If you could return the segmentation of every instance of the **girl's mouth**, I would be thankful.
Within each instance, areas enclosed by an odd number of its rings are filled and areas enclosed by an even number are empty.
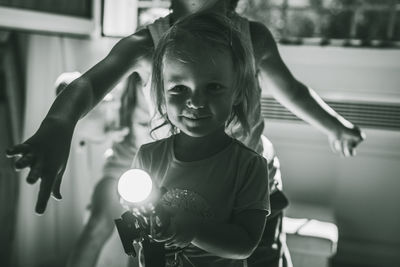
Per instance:
[[[207,119],[211,117],[211,115],[209,114],[204,113],[184,112],[181,116],[186,119],[195,121]]]
[[[195,115],[182,115],[182,117],[186,119],[195,121],[207,119],[211,117],[212,116],[206,115],[197,116]]]

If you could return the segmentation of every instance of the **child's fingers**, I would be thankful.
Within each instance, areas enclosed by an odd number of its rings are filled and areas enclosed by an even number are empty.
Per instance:
[[[174,249],[181,248],[177,243],[170,241],[172,242],[169,242],[165,243],[165,247],[169,249]]]
[[[37,214],[41,215],[42,214],[43,214],[46,208],[48,201],[50,197],[52,185],[52,181],[48,178],[51,176],[43,176],[42,179],[40,186],[38,197],[35,210]]]
[[[173,238],[175,239],[170,240],[164,244],[166,245],[165,246],[170,249],[183,248],[189,245],[191,243],[189,242],[184,241],[186,240],[181,240],[177,238]]]
[[[15,145],[15,146],[6,150],[6,156],[9,158],[22,155],[26,153],[30,152],[30,146],[27,144],[18,144],[20,145]]]
[[[19,171],[20,170],[25,168],[28,167],[32,166],[34,164],[35,156],[31,153],[29,153],[22,156],[22,157],[15,162],[15,169]]]
[[[168,225],[170,226],[166,228],[168,229],[164,229],[161,231],[156,233],[155,236],[153,236],[154,239],[159,242],[167,242],[165,243],[171,242],[173,241],[176,235],[176,231],[174,231],[171,227],[171,225]]]

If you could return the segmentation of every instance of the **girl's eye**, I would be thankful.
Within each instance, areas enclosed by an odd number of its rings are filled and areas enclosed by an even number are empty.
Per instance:
[[[212,93],[220,93],[224,91],[225,89],[226,88],[222,85],[218,83],[212,83],[207,86],[207,89]]]
[[[170,94],[176,95],[179,94],[185,93],[187,89],[185,86],[181,85],[177,85],[168,90]]]

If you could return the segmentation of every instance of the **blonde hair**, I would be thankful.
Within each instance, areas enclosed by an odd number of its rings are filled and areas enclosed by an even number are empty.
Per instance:
[[[171,133],[176,133],[177,129],[169,120],[166,112],[164,90],[163,72],[164,56],[168,53],[173,52],[173,55],[179,57],[176,44],[186,41],[184,37],[189,35],[204,42],[214,49],[220,48],[227,49],[231,52],[233,62],[235,78],[234,89],[237,98],[233,107],[231,115],[227,122],[226,126],[232,123],[240,123],[244,134],[248,135],[250,131],[251,113],[252,108],[256,105],[256,100],[257,85],[255,75],[255,68],[253,55],[248,44],[244,42],[240,32],[233,25],[233,21],[227,17],[216,13],[203,11],[191,15],[177,21],[163,36],[160,40],[156,48],[153,59],[152,86],[151,90],[152,96],[159,114],[164,122],[153,129],[152,132],[168,124],[172,126]]]

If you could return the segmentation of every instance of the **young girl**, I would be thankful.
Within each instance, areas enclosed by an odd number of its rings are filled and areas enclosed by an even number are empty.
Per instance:
[[[167,242],[168,246],[185,248],[178,256],[179,266],[246,266],[246,258],[250,256],[261,238],[267,216],[270,210],[267,162],[264,158],[227,134],[227,129],[233,125],[242,127],[244,137],[249,131],[249,122],[251,118],[251,108],[256,100],[253,96],[256,84],[253,63],[248,48],[227,18],[211,13],[197,13],[177,22],[161,39],[156,49],[153,64],[152,91],[159,114],[164,120],[163,125],[170,125],[172,129],[172,136],[141,146],[132,167],[146,170],[154,181],[168,190],[161,200],[162,206],[172,215],[168,230],[156,238]]]

